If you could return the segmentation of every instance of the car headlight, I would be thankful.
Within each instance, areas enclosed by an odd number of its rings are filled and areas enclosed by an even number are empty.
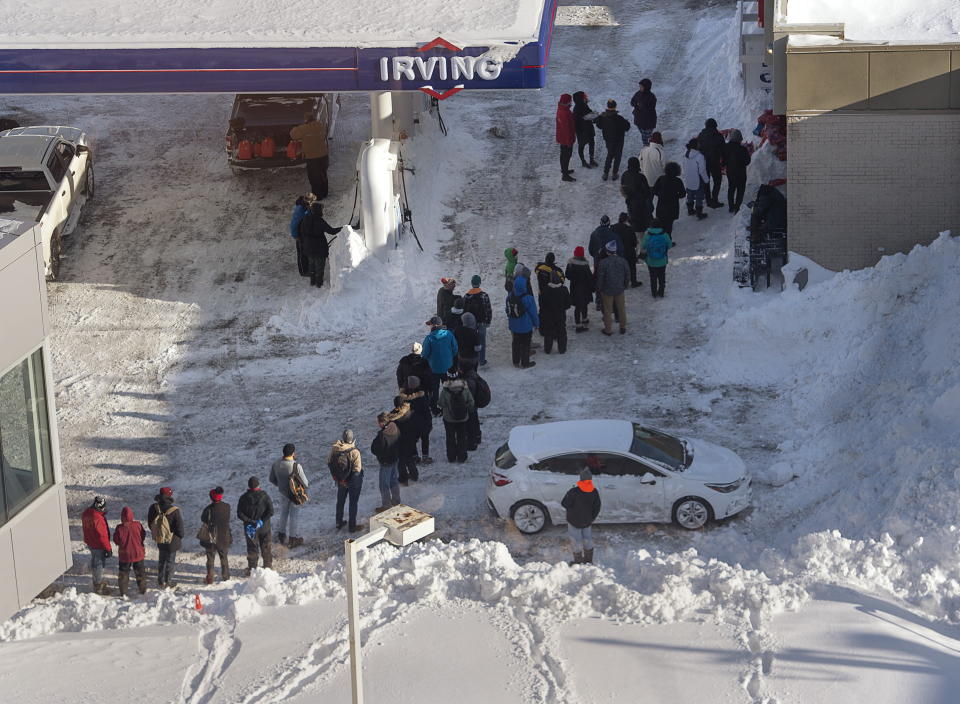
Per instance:
[[[706,486],[720,493],[729,493],[739,488],[744,481],[742,477],[734,482],[721,484],[708,483]]]

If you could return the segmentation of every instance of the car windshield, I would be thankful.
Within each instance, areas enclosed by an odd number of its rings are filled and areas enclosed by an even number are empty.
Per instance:
[[[50,188],[45,175],[42,171],[29,171],[12,170],[8,171],[0,171],[0,191],[4,192],[19,191],[49,191]]]
[[[501,469],[507,469],[514,466],[516,463],[516,459],[511,450],[508,443],[504,443],[497,450],[495,454],[495,466]]]
[[[681,471],[689,466],[692,461],[692,454],[688,453],[686,444],[681,440],[657,430],[634,424],[634,435],[630,450],[632,454],[661,463],[677,471]]]

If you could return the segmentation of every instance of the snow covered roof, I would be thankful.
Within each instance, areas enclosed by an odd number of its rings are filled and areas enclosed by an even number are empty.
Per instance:
[[[786,21],[791,24],[806,23],[845,23],[845,39],[860,41],[904,41],[928,43],[960,42],[960,3],[955,0],[928,0],[922,2],[908,0],[780,0],[786,8]]]
[[[597,450],[624,451],[629,450],[633,437],[633,427],[631,422],[623,420],[596,419],[564,421],[516,427],[510,433],[509,444],[514,456],[542,457],[559,452]]]
[[[385,3],[381,0],[173,0],[159,3],[154,0],[36,0],[18,5],[16,12],[6,12],[0,27],[0,48],[88,48],[330,46],[410,46],[428,42],[439,36],[459,46],[514,42],[525,43],[538,40],[546,0],[420,0],[406,4]]]

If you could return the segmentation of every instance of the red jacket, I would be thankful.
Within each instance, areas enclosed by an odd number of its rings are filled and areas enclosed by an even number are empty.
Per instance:
[[[141,523],[135,520],[131,507],[123,507],[121,514],[121,522],[114,530],[113,540],[118,546],[118,563],[133,563],[141,561],[145,558],[144,542],[145,538],[145,530]]]
[[[576,137],[574,117],[570,105],[558,104],[556,116],[556,142],[564,146],[572,146],[575,142]]]
[[[104,514],[91,506],[84,511],[82,515],[83,538],[86,545],[91,548],[112,551],[112,546],[110,540],[109,529]]]

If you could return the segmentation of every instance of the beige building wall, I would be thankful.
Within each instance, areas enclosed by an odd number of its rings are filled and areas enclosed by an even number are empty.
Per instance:
[[[908,251],[916,244],[927,244],[946,228],[960,235],[960,112],[905,111],[889,112],[875,110],[830,112],[811,116],[788,116],[788,180],[789,186],[788,208],[790,249],[832,270],[857,269],[875,264],[885,254]]]

